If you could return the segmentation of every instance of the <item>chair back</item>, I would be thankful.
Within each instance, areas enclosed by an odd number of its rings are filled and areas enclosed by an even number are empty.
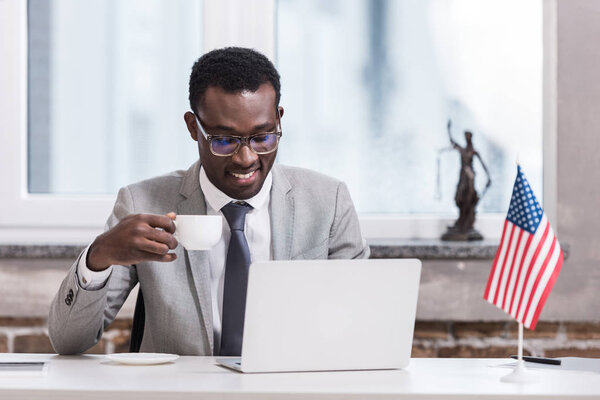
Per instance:
[[[139,352],[141,345],[143,337],[145,321],[145,309],[142,291],[140,288],[136,302],[133,319],[132,327],[130,337],[130,343],[129,352]]]

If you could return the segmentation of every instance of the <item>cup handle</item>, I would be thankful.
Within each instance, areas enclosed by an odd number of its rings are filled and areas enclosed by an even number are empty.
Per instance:
[[[174,238],[179,242],[179,239],[177,235],[177,224],[176,220],[173,220],[173,224],[175,225],[175,231],[173,233]]]

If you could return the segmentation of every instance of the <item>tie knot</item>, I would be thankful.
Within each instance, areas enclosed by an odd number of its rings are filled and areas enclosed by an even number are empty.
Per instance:
[[[235,230],[244,231],[245,219],[247,213],[253,207],[246,203],[240,203],[230,202],[221,209],[221,210],[227,221],[232,231]]]

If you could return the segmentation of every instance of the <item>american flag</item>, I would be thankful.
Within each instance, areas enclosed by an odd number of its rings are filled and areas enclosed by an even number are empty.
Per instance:
[[[537,200],[520,166],[519,165],[507,216],[504,225],[501,241],[491,270],[483,298],[500,308],[528,328],[534,329],[544,304],[559,274],[563,261],[563,253],[544,212]]]

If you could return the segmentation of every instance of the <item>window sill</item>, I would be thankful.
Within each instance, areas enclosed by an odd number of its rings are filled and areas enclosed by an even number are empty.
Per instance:
[[[63,245],[57,244],[43,245],[17,244],[13,245],[9,244],[0,244],[0,259],[18,258],[35,259],[76,259],[80,253],[86,246],[78,245]]]
[[[418,258],[422,260],[494,260],[499,244],[499,240],[488,240],[465,242],[442,241],[438,239],[424,240],[397,240],[385,239],[377,240],[373,239],[368,241],[371,249],[371,258]],[[561,246],[563,250],[565,259],[568,259],[569,249],[569,245],[563,243]]]
[[[425,240],[397,240],[384,239],[380,240],[370,240],[369,243],[371,250],[371,258],[418,258],[422,260],[436,260],[440,259],[453,260],[493,260],[499,243],[495,240],[489,240],[465,242],[454,242],[442,241],[437,239]]]
[[[422,260],[493,260],[497,250],[498,242],[494,240],[488,240],[468,242],[449,242],[438,240],[404,240],[383,239],[379,240],[370,240],[371,258],[418,258]],[[75,259],[85,246],[77,245],[0,245],[0,259],[17,258],[40,259]],[[569,246],[562,243],[565,259],[568,258]]]

